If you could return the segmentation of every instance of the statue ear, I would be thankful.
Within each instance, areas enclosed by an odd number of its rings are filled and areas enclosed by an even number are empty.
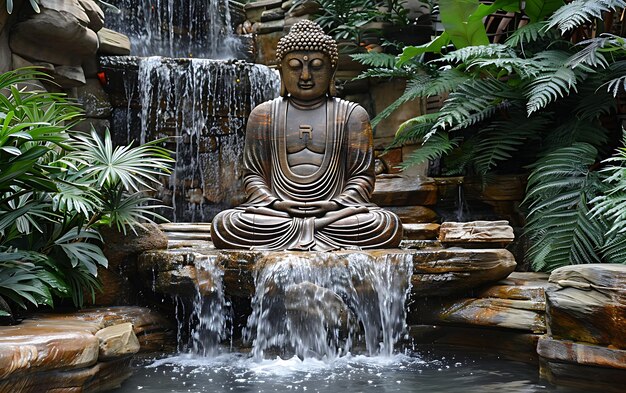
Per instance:
[[[329,83],[328,96],[331,97],[336,97],[337,95],[336,82],[336,74],[337,68],[335,68],[333,72],[333,74]]]
[[[285,86],[283,77],[282,72],[282,68],[279,67],[278,69],[280,78],[280,91],[279,93],[281,97],[287,97],[288,94]]]

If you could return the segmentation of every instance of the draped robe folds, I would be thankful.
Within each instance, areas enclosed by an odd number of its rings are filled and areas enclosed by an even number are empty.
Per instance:
[[[216,248],[229,249],[299,250],[312,250],[325,251],[343,248],[390,248],[399,246],[402,235],[402,228],[397,215],[382,209],[369,201],[375,182],[371,127],[366,111],[356,104],[336,98],[328,98],[325,104],[327,116],[326,147],[322,164],[313,174],[306,176],[298,175],[292,172],[287,160],[286,133],[288,99],[282,97],[262,104],[255,108],[249,117],[244,150],[244,184],[247,200],[239,207],[221,212],[213,219],[212,238]],[[326,213],[327,225],[316,228],[316,217],[292,217],[287,213],[271,207],[276,200],[304,202],[319,201],[335,201],[339,206],[339,210]]]

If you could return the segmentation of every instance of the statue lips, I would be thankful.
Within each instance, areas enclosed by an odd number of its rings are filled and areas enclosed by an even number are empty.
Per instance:
[[[299,84],[298,82],[298,87],[301,89],[305,90],[309,90],[315,87],[315,84],[310,82],[300,82]]]

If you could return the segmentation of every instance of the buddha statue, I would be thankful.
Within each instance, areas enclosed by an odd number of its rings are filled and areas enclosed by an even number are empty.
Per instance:
[[[337,67],[338,55],[336,42],[312,21],[304,20],[295,24],[289,33],[279,41],[277,51],[281,81],[281,97],[261,104],[252,110],[247,124],[243,159],[246,202],[237,208],[220,212],[214,219],[212,226],[212,238],[216,248],[229,249],[292,250],[325,251],[349,248],[367,249],[398,247],[402,236],[402,227],[397,215],[382,209],[369,201],[375,182],[372,132],[367,112],[359,105],[335,97],[334,76]]]

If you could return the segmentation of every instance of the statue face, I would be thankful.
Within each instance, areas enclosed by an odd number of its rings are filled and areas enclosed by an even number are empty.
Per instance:
[[[281,71],[284,85],[288,93],[294,98],[305,101],[314,100],[326,95],[333,75],[333,71],[330,58],[322,52],[304,51],[294,51],[286,54],[281,63]]]

